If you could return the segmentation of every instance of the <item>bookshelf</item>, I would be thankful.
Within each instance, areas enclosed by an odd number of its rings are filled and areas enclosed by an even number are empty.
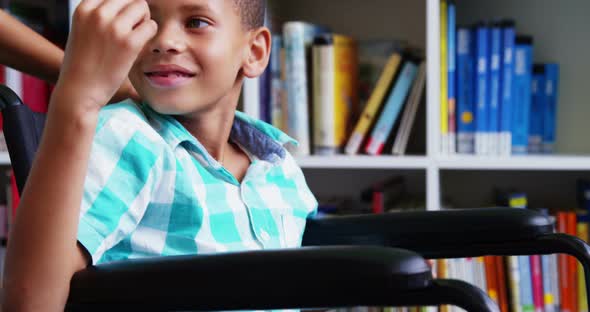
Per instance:
[[[585,39],[590,23],[583,13],[590,11],[590,2],[579,0],[560,2],[545,0],[525,0],[521,1],[499,0],[457,0],[457,22],[463,24],[471,23],[481,19],[509,17],[516,19],[518,32],[532,35],[535,40],[535,62],[553,61],[560,64],[560,92],[557,121],[556,153],[552,155],[533,156],[487,157],[464,155],[442,155],[439,150],[440,72],[440,39],[439,0],[412,1],[408,0],[373,0],[367,1],[345,0],[299,1],[282,1],[272,4],[279,21],[302,20],[326,25],[336,31],[362,39],[385,38],[405,40],[424,49],[428,60],[426,96],[426,126],[425,133],[426,151],[424,155],[399,157],[391,156],[315,156],[297,157],[298,162],[310,180],[321,175],[323,183],[309,182],[314,192],[323,193],[330,192],[342,177],[342,170],[348,173],[347,179],[354,179],[355,175],[378,171],[383,175],[400,175],[413,177],[419,174],[428,210],[440,210],[443,206],[444,198],[457,196],[461,197],[463,192],[474,194],[458,206],[478,207],[485,204],[493,184],[508,180],[520,188],[530,190],[534,195],[549,200],[544,205],[561,203],[575,205],[575,178],[587,178],[590,171],[590,141],[581,138],[588,129],[586,120],[590,114],[590,105],[585,105],[588,85],[584,75],[590,68],[587,56],[590,52],[590,43]],[[561,180],[566,185],[561,188],[542,182],[548,179]]]

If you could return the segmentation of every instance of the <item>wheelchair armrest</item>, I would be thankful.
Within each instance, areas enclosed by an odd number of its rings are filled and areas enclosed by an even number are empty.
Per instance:
[[[322,219],[308,220],[302,243],[307,246],[320,245],[370,245],[389,246],[413,250],[423,255],[434,246],[438,249],[455,246],[476,245],[483,244],[526,240],[554,232],[554,225],[549,218],[539,212],[525,209],[507,208],[480,208],[478,209],[458,209],[435,211],[413,211],[368,215],[326,218]]]
[[[413,252],[390,248],[340,246],[316,248],[311,247],[294,249],[239,252],[205,255],[160,257],[109,263],[88,268],[75,274],[72,280],[68,307],[85,311],[92,309],[103,311],[111,307],[136,309],[141,306],[153,310],[229,310],[351,306],[369,302],[375,297],[389,298],[394,291],[419,289],[431,285],[431,272],[425,260]]]

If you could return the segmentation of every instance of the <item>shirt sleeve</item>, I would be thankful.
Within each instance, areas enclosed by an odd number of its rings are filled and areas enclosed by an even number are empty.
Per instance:
[[[98,125],[93,142],[85,182],[79,220],[78,235],[78,240],[86,249],[91,256],[93,264],[97,264],[108,250],[112,248],[133,232],[142,218],[149,203],[154,185],[154,172],[161,154],[156,149],[153,138],[138,126],[146,122],[141,119],[140,113],[122,109],[115,113],[108,111],[100,115]]]

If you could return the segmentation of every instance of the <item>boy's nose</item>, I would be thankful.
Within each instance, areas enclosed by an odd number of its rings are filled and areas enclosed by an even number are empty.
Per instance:
[[[164,27],[166,28],[161,28],[159,32],[156,36],[152,41],[151,48],[152,53],[180,53],[185,49],[186,45],[181,35],[171,27]]]

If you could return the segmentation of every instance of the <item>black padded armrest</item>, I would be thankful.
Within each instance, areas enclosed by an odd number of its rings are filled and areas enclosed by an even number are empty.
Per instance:
[[[553,232],[554,226],[550,219],[539,212],[525,209],[507,208],[480,208],[476,209],[459,209],[435,211],[414,211],[369,215],[327,218],[308,221],[302,243],[307,246],[320,245],[337,245],[342,244],[390,246],[412,250],[424,255],[435,246],[437,250],[447,247],[494,243],[526,240]]]
[[[89,268],[74,275],[68,305],[69,309],[76,308],[85,311],[93,310],[104,311],[111,307],[136,309],[140,307],[152,310],[221,310],[270,309],[348,306],[371,302],[376,298],[389,298],[398,290],[419,289],[431,285],[431,272],[424,259],[412,252],[399,249],[370,247],[342,247],[307,248],[216,254],[208,255],[163,257],[112,263]]]

